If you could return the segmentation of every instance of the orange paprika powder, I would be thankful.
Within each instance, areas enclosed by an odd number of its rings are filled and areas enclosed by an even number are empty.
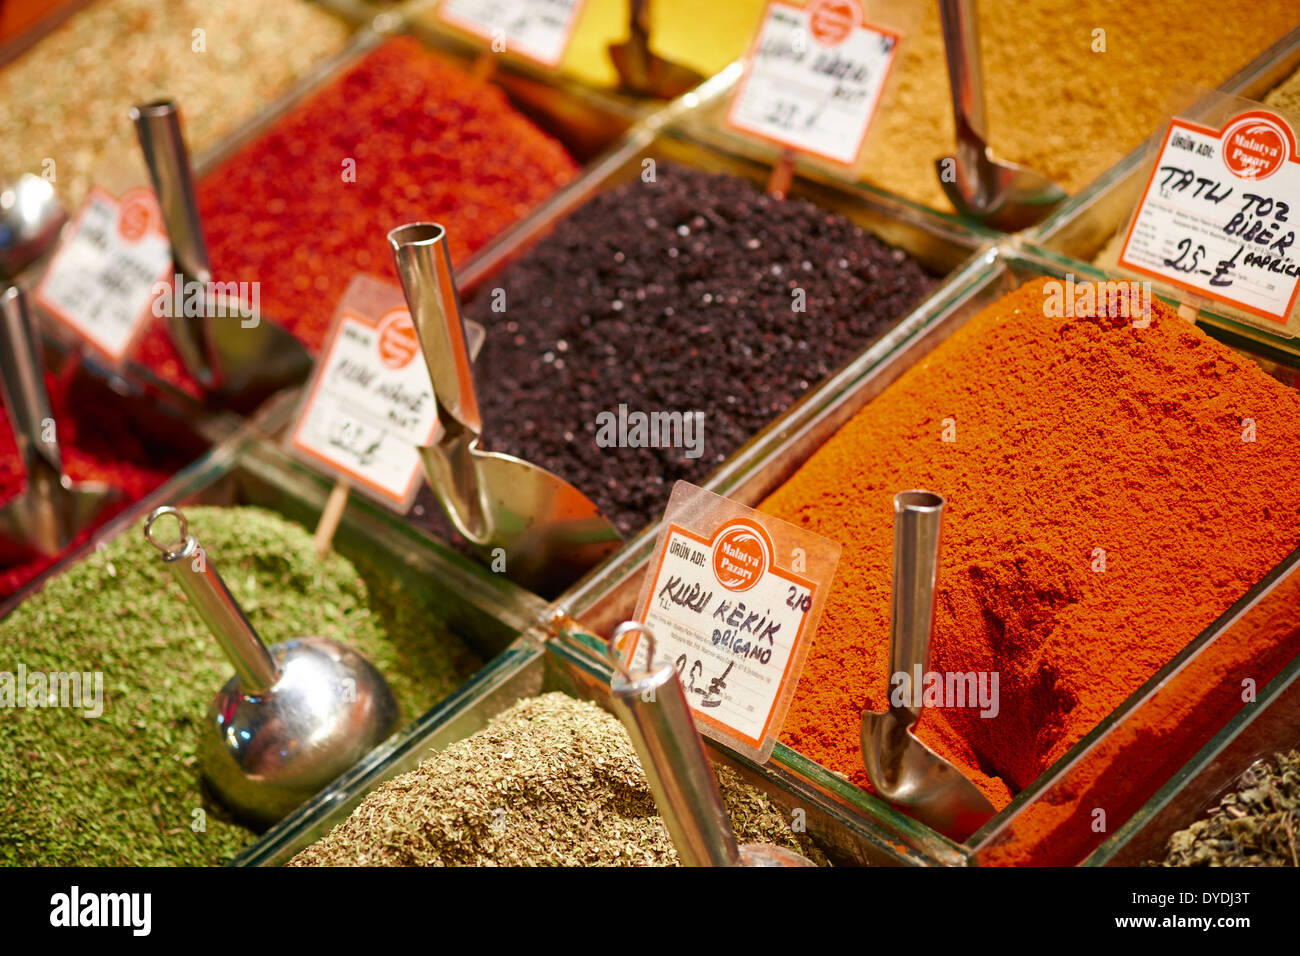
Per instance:
[[[1141,309],[1127,294],[1061,318],[1050,316],[1048,279],[1036,279],[983,310],[852,418],[762,505],[762,509],[841,542],[845,550],[781,740],[861,787],[869,787],[859,749],[860,714],[888,707],[888,657],[894,493],[922,486],[947,497],[930,668],[934,671],[998,673],[998,714],[984,717],[976,706],[929,709],[918,726],[920,738],[967,773],[1000,809],[1039,776],[1300,544],[1300,396],[1153,300],[1148,327],[1124,317]],[[1300,628],[1282,626],[1219,646],[1202,664],[1233,675],[1257,669],[1259,687],[1300,647]],[[1161,731],[1203,740],[1235,709],[1222,687],[1190,682],[1178,707],[1200,719],[1161,723]],[[1176,765],[1149,764],[1131,747],[1125,750],[1125,773],[1168,775]]]

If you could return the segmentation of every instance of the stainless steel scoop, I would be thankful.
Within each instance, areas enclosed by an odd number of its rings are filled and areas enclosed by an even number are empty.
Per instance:
[[[652,630],[640,622],[627,622],[616,628],[609,638],[607,655],[616,670],[610,682],[613,709],[627,727],[649,781],[660,815],[664,820],[682,866],[814,866],[812,862],[796,852],[773,844],[750,844],[738,845],[700,736],[696,728],[675,666],[669,660],[655,661],[655,644]],[[636,631],[647,637],[649,670],[633,673],[623,665],[618,650],[623,636]]]
[[[863,712],[861,727],[861,747],[867,775],[875,791],[883,798],[904,807],[919,820],[956,839],[965,839],[996,812],[992,804],[972,782],[915,736],[913,729],[924,709],[919,705],[894,706],[892,694],[890,710],[884,713]],[[905,689],[912,689],[916,672],[927,672],[937,575],[942,513],[945,502],[941,495],[914,489],[894,495],[895,524],[890,659],[890,676],[903,675]]]
[[[420,450],[431,487],[457,531],[466,537],[489,565],[504,556],[506,577],[545,597],[553,597],[609,554],[621,543],[616,529],[594,504],[572,485],[547,470],[513,456],[483,450],[479,447],[482,425],[444,228],[434,223],[409,223],[388,233],[397,268],[433,384],[440,428],[434,444]]]
[[[177,508],[166,506],[154,510],[145,521],[144,535],[159,551],[196,613],[219,643],[236,672],[211,703],[200,735],[199,758],[201,772],[212,793],[242,820],[260,826],[274,823],[335,779],[398,729],[400,709],[383,677],[359,654],[321,636],[300,637],[267,648],[253,629]],[[170,516],[177,522],[177,536],[168,542],[154,534],[159,519]]]
[[[629,40],[609,46],[608,53],[620,78],[621,89],[634,94],[672,100],[704,82],[705,77],[692,69],[668,60],[652,52],[649,45],[650,0],[629,0]]]
[[[201,315],[170,315],[169,332],[186,369],[212,397],[241,411],[250,411],[273,393],[304,381],[313,364],[309,352],[290,332],[258,315],[246,319],[233,309],[232,296],[217,298],[194,188],[188,152],[181,132],[179,109],[174,101],[162,100],[135,106],[130,110],[162,213],[177,270],[186,281],[205,285],[204,304]]]
[[[40,177],[25,172],[15,183],[0,185],[0,277],[9,281],[42,256],[53,246],[67,218],[66,212],[50,183]]]
[[[23,290],[13,285],[0,293],[0,389],[26,474],[26,490],[0,508],[0,564],[12,564],[60,554],[82,530],[92,524],[101,510],[124,497],[121,491],[99,482],[74,482],[64,474],[56,424],[45,384],[41,345]]]
[[[942,187],[953,205],[961,213],[1003,231],[1014,232],[1040,222],[1068,197],[1064,190],[1041,174],[994,157],[989,146],[975,0],[938,0],[956,126],[957,154],[935,162]]]

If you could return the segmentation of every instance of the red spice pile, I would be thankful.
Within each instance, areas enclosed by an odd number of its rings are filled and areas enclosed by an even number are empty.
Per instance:
[[[868,784],[858,746],[862,710],[886,710],[894,493],[923,486],[947,497],[931,668],[938,671],[997,671],[1000,679],[1000,715],[986,720],[973,708],[927,711],[918,729],[923,740],[963,769],[1000,807],[1043,772],[1300,543],[1300,397],[1156,302],[1149,329],[1106,314],[1106,304],[1078,318],[1046,318],[1044,280],[1037,279],[984,310],[854,417],[761,507],[765,510],[841,542],[844,548],[827,608],[780,739],[864,788]],[[1258,647],[1244,640],[1223,667],[1250,673]],[[955,421],[956,441],[942,441],[946,418]],[[1277,636],[1296,653],[1295,630]],[[1243,441],[1247,419],[1254,420],[1255,441]],[[1146,764],[1135,759],[1125,769],[1140,776]],[[1097,571],[1098,549],[1105,551],[1105,571]]]
[[[386,236],[392,228],[412,220],[434,220],[447,227],[453,262],[460,263],[576,175],[577,167],[560,144],[514,110],[500,89],[476,80],[433,55],[410,37],[388,40],[290,113],[266,134],[226,161],[200,183],[198,200],[216,279],[260,283],[260,308],[315,351],[321,346],[337,302],[356,272],[397,280]],[[141,346],[140,359],[166,379],[194,389],[160,323],[149,330]]]
[[[139,416],[142,409],[131,407],[131,403],[112,394],[74,364],[58,375],[47,374],[46,379],[65,473],[75,481],[99,481],[124,491],[125,498],[101,512],[93,527],[85,529],[69,547],[69,551],[88,540],[95,528],[105,524],[134,501],[144,497],[199,453],[199,445],[187,436],[179,436],[143,422]],[[0,406],[0,506],[25,489],[27,479],[6,411]],[[20,587],[56,562],[57,558],[44,558],[17,566],[0,567],[0,602],[15,593]]]

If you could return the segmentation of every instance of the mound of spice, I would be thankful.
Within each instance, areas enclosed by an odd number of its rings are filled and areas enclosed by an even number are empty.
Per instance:
[[[289,866],[675,866],[677,858],[634,747],[621,722],[594,704],[554,692],[520,701],[479,732],[424,760],[418,768],[380,785],[332,832],[294,857]],[[728,768],[715,769],[738,842],[769,842],[801,852],[824,866],[826,860],[806,836],[792,832],[789,822],[763,794],[738,779]]]
[[[1172,835],[1169,840],[1167,855],[1160,865],[1168,867],[1215,866],[1300,867],[1300,751],[1293,750],[1256,762],[1240,777],[1238,790],[1226,795],[1207,817]]]
[[[1081,189],[1152,134],[1173,105],[1170,97],[1180,84],[1215,88],[1298,23],[1293,0],[1265,0],[1234,11],[1231,29],[1223,29],[1222,7],[1213,0],[1138,0],[1120,5],[1107,0],[1032,0],[1020,3],[984,3],[978,9],[991,146],[999,156],[1044,173],[1071,193]],[[897,87],[875,118],[861,164],[865,180],[933,208],[951,211],[934,171],[933,160],[954,152],[955,132],[937,4],[908,3],[916,21],[900,44]]]
[[[130,504],[148,494],[202,451],[202,444],[175,424],[164,421],[143,401],[112,393],[73,363],[57,374],[47,372],[46,381],[65,473],[75,481],[100,481],[123,492],[123,498],[101,511],[93,525],[85,529],[68,547],[72,550],[88,540],[96,528],[108,522]],[[26,488],[24,465],[5,409],[0,405],[0,507]],[[51,556],[12,566],[0,566],[0,604],[59,559]]]
[[[189,148],[196,152],[213,145],[258,109],[272,101],[319,60],[342,49],[350,30],[337,18],[305,0],[262,0],[254,5],[238,0],[100,0],[75,15],[0,72],[0,127],[5,130],[5,149],[0,152],[0,180],[12,180],[24,172],[51,176],[66,205],[77,207],[103,162],[139,154],[139,145],[126,111],[134,104],[166,97],[182,104]]]
[[[321,346],[338,301],[356,272],[368,273],[398,282],[386,236],[390,228],[412,220],[435,220],[447,227],[453,260],[460,262],[521,217],[578,171],[562,146],[514,110],[500,89],[473,79],[406,36],[385,41],[287,115],[268,132],[212,171],[198,186],[198,198],[214,272],[223,281],[259,282],[261,309],[314,350]],[[173,381],[184,374],[161,326],[153,327],[141,347],[143,361]]]
[[[88,717],[96,707],[3,706],[0,716],[0,864],[53,865],[199,865],[225,862],[254,837],[204,797],[196,764],[196,745],[209,702],[233,670],[142,534],[133,529],[53,579],[0,624],[1,670],[13,675],[55,672],[83,674],[82,695],[91,683],[87,671],[102,674],[102,714]],[[187,507],[186,515],[255,629],[269,645],[311,633],[347,643],[369,659],[386,678],[409,720],[452,691],[480,662],[461,641],[438,626],[438,612],[388,570],[331,553],[323,562],[315,559],[310,532],[267,510]]]
[[[1300,464],[1300,397],[1154,300],[1148,328],[1124,316],[1142,314],[1138,300],[1074,304],[1075,317],[1054,317],[1060,284],[1040,278],[984,309],[858,413],[761,506],[764,510],[842,542],[844,548],[818,633],[781,736],[784,742],[862,787],[868,786],[859,748],[860,714],[887,709],[894,493],[923,486],[947,497],[930,669],[937,672],[999,675],[997,713],[975,706],[927,709],[917,731],[926,743],[961,768],[999,807],[1028,785],[1300,543],[1300,490],[1291,478]],[[1254,667],[1270,641],[1300,652],[1300,630],[1275,627],[1252,640],[1225,643],[1215,672],[1266,679]],[[1196,712],[1217,684],[1189,686],[1183,705]]]
[[[594,197],[560,224],[468,306],[465,313],[488,330],[475,366],[486,443],[551,469],[586,492],[624,533],[634,533],[661,513],[675,479],[701,481],[725,458],[828,374],[890,328],[936,283],[920,264],[844,219],[800,199],[777,200],[743,179],[660,162],[654,183],[635,180]],[[658,429],[658,448],[647,428],[638,437],[636,421],[661,412],[678,416],[675,427]],[[427,514],[442,515],[428,490],[420,504]]]

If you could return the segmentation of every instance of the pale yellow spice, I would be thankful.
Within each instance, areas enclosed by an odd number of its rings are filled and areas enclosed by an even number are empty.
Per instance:
[[[140,150],[127,111],[138,102],[171,97],[180,103],[187,142],[193,154],[213,144],[284,91],[314,64],[343,47],[350,31],[339,19],[302,0],[102,0],[84,9],[0,72],[0,179],[12,179],[24,172],[44,174],[52,167],[56,188],[67,205],[76,206],[99,173],[136,158]]]

